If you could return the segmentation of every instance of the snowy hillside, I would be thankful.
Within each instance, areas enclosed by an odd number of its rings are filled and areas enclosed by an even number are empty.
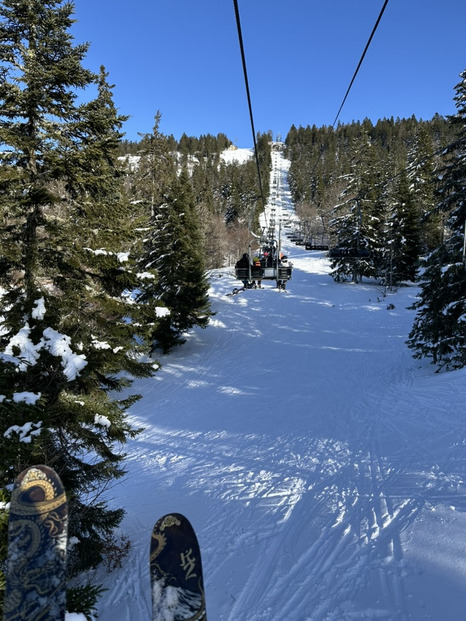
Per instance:
[[[231,147],[231,148],[224,150],[220,155],[221,160],[226,164],[230,164],[234,163],[242,165],[254,156],[254,150],[252,149]],[[129,170],[136,170],[139,166],[141,157],[138,155],[125,155],[118,158]],[[199,163],[199,159],[191,154],[187,160],[187,169],[191,172],[194,165]],[[179,162],[182,157],[180,153],[177,153],[176,156]]]
[[[246,162],[254,156],[254,150],[250,149],[238,148],[232,148],[225,150],[221,154],[221,160],[227,164],[235,163],[242,164]]]
[[[150,619],[148,556],[151,528],[158,518],[169,511],[183,512],[195,526],[203,553],[208,621],[225,621],[464,620],[466,604],[466,416],[466,370],[436,375],[433,366],[413,360],[405,342],[414,317],[409,309],[418,289],[405,287],[385,297],[377,284],[334,284],[325,253],[312,253],[285,240],[284,249],[295,267],[286,292],[279,292],[269,280],[259,289],[228,295],[238,283],[228,269],[211,274],[211,300],[215,314],[208,329],[190,332],[187,344],[160,360],[163,368],[154,378],[136,382],[135,389],[145,396],[132,410],[134,422],[146,430],[128,445],[128,476],[111,491],[115,504],[128,510],[121,530],[132,538],[132,549],[123,567],[106,578],[98,573],[108,589],[100,603],[100,621],[136,621]],[[272,187],[276,189],[269,206],[283,216],[292,211],[286,177],[288,163],[274,151]]]

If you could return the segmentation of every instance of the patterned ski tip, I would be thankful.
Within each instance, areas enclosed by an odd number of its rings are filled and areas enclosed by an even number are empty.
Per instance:
[[[196,535],[190,523],[186,517],[178,513],[173,513],[164,516],[158,520],[153,529],[151,540],[150,557],[151,590],[153,614],[152,621],[206,621],[206,611],[201,558],[199,546]]]
[[[64,488],[60,479],[52,468],[42,465],[27,468],[17,477],[11,499],[8,532],[7,576],[4,607],[4,621],[22,620],[33,621],[61,621],[65,618],[66,597],[67,502]]]

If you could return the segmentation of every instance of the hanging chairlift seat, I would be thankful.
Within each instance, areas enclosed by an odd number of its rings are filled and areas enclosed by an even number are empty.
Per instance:
[[[329,250],[329,256],[332,258],[348,257],[351,258],[370,258],[372,255],[371,251],[365,248],[353,248],[335,247]]]
[[[285,283],[292,278],[292,265],[288,262],[286,257],[282,257],[277,266],[277,261],[268,256],[260,255],[260,265],[249,265],[249,258],[244,254],[242,258],[237,262],[235,268],[235,275],[236,279],[241,280],[246,288],[249,288],[254,282],[258,282],[264,280],[275,280],[280,288],[285,288]]]
[[[329,250],[329,246],[325,244],[318,244],[310,243],[306,243],[305,245],[305,249],[308,250],[318,250],[325,251]]]

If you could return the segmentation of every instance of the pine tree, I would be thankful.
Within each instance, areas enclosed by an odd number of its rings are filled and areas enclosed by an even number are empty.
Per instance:
[[[152,229],[148,242],[150,250],[150,264],[156,267],[158,278],[151,293],[158,304],[163,304],[168,310],[163,309],[159,315],[159,320],[152,333],[154,347],[166,353],[174,346],[184,342],[183,333],[194,326],[205,328],[208,324],[211,315],[207,281],[205,271],[205,265],[197,215],[194,208],[194,198],[187,173],[184,169],[179,178],[175,179],[163,203],[159,205],[154,215]],[[148,296],[146,291],[142,297],[147,302]]]
[[[72,23],[73,4],[56,0],[4,0],[0,6],[0,57],[3,72],[0,87],[0,141],[2,145],[0,172],[0,278],[1,294],[0,365],[0,500],[7,501],[11,484],[18,473],[26,467],[41,462],[55,467],[67,489],[70,512],[70,536],[76,540],[69,557],[68,571],[71,578],[98,564],[104,556],[106,539],[123,518],[122,509],[109,509],[101,493],[123,473],[121,445],[137,433],[126,417],[127,408],[139,397],[125,393],[133,377],[148,377],[154,372],[152,364],[139,362],[136,341],[143,347],[145,335],[138,332],[138,308],[126,294],[138,286],[137,268],[131,257],[133,237],[124,234],[131,230],[132,208],[123,202],[117,153],[124,118],[117,115],[104,69],[98,77],[81,67],[88,46],[74,44],[68,31]],[[78,104],[76,91],[96,84],[98,96],[87,104]],[[4,552],[5,528],[0,525],[0,551]],[[83,602],[72,596],[77,611],[82,610]],[[99,589],[91,589],[88,594],[93,600]]]
[[[224,265],[225,258],[228,253],[225,223],[214,194],[217,184],[219,153],[212,162],[207,159],[194,167],[192,172],[191,181],[195,202],[195,209],[199,216],[201,243],[205,251],[205,260],[207,269],[220,268]]]
[[[169,142],[164,134],[160,130],[162,114],[158,110],[155,115],[152,133],[143,135],[138,150],[138,162],[134,171],[130,174],[128,196],[137,207],[141,220],[139,230],[143,236],[142,241],[142,246],[138,262],[140,273],[146,276],[139,288],[137,298],[145,314],[144,322],[148,329],[148,339],[152,341],[152,334],[162,320],[166,308],[158,293],[159,289],[158,272],[155,263],[154,242],[154,224],[159,207],[163,202],[177,176],[176,160],[170,151]]]
[[[139,202],[144,212],[144,218],[147,223],[154,214],[156,205],[160,204],[172,182],[176,177],[176,164],[175,157],[170,151],[168,138],[159,130],[162,116],[158,110],[155,115],[153,129],[151,134],[143,134],[138,150],[139,160],[135,172],[132,176],[130,196],[134,200]]]
[[[427,258],[421,291],[413,307],[417,312],[408,342],[409,347],[413,349],[415,358],[430,357],[433,363],[448,369],[460,368],[466,365],[466,259],[465,255],[466,223],[466,69],[461,75],[461,81],[456,87],[455,99],[457,111],[454,116],[449,117],[449,121],[456,130],[456,138],[445,151],[446,163],[440,175],[441,183],[439,190],[438,211],[446,216],[446,240]]]
[[[378,275],[379,269],[376,259],[386,243],[385,234],[385,200],[381,178],[382,174],[375,151],[365,135],[357,153],[352,173],[348,177],[347,186],[344,194],[346,199],[335,208],[336,216],[331,223],[334,235],[338,240],[338,245],[341,250],[340,256],[335,257],[332,262],[332,276],[338,281],[351,277],[354,282],[359,282],[363,276],[372,277]]]
[[[422,226],[418,231],[422,250],[430,252],[438,246],[441,241],[441,219],[438,212],[435,208],[435,165],[432,141],[425,125],[421,125],[416,135],[414,148],[408,157],[410,162],[408,175],[411,185],[412,199],[417,208],[418,219]]]
[[[419,212],[410,185],[406,169],[403,165],[402,172],[398,175],[392,199],[393,203],[390,221],[389,244],[390,253],[389,262],[389,284],[395,284],[404,280],[415,281],[421,249],[420,228],[420,221]]]

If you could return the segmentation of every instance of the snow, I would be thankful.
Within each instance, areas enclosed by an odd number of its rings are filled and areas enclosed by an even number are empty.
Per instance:
[[[65,375],[68,381],[73,381],[87,364],[84,354],[75,354],[71,348],[71,338],[49,327],[45,328],[43,332],[43,337],[38,344],[34,345],[30,338],[31,329],[27,322],[10,340],[5,350],[6,358],[2,356],[7,361],[9,356],[12,362],[14,360],[19,371],[27,371],[29,365],[35,365],[40,356],[40,351],[43,349],[48,350],[51,355],[61,358],[61,364]],[[16,358],[11,357],[15,349],[19,349],[19,353]]]
[[[62,363],[63,371],[68,381],[73,381],[87,364],[84,354],[75,354],[70,347],[71,339],[68,335],[64,335],[51,328],[44,329],[44,338],[41,345],[50,352],[54,356],[62,358]]]
[[[221,158],[223,162],[227,164],[236,163],[243,164],[245,163],[254,156],[254,149],[236,148],[231,148],[226,150],[221,153]]]
[[[45,303],[44,298],[41,298],[35,301],[35,303],[34,308],[32,312],[32,318],[39,319],[37,320],[42,320],[44,319],[45,311]]]
[[[221,153],[221,158],[225,164],[229,164],[235,162],[243,164],[254,156],[254,150],[247,148],[238,148],[233,146]],[[127,165],[130,170],[136,170],[139,166],[140,156],[135,156],[127,155],[119,158],[120,161]],[[198,158],[191,155],[188,159],[189,164],[188,168],[192,168],[193,165],[199,162]],[[179,159],[181,154],[176,154]]]
[[[41,393],[34,393],[27,391],[17,393],[13,393],[12,399],[14,403],[18,403],[22,402],[31,405],[35,404],[41,397]]]
[[[155,275],[151,273],[147,272],[142,272],[137,274],[137,277],[144,280],[151,279],[155,279]]]
[[[334,284],[325,253],[305,251],[284,239],[284,251],[295,266],[286,292],[279,292],[271,281],[263,281],[263,288],[228,296],[237,284],[230,270],[219,270],[211,274],[211,301],[216,314],[207,329],[190,331],[186,344],[160,359],[162,367],[154,378],[136,381],[134,388],[144,396],[131,410],[133,423],[146,429],[126,446],[128,477],[113,490],[111,505],[127,509],[121,529],[132,537],[132,551],[122,567],[108,576],[96,574],[108,589],[99,606],[100,621],[121,621],[150,618],[149,545],[152,526],[160,516],[174,511],[186,514],[197,532],[203,557],[208,618],[220,621],[435,620],[462,621],[466,596],[466,410],[466,369],[437,375],[433,366],[413,359],[405,343],[415,314],[409,309],[419,289],[410,285],[385,296],[374,282]],[[287,163],[279,153],[272,154],[281,179],[273,203],[281,212],[292,210],[286,178]]]
[[[33,366],[39,357],[37,349],[29,338],[31,330],[27,322],[18,332],[18,333],[11,338],[9,343],[5,350],[5,354],[12,357],[14,349],[18,349],[20,353],[18,354],[17,359],[21,359],[21,362],[18,361],[17,366],[20,371],[25,371],[30,363]]]
[[[104,249],[93,249],[86,247],[83,249],[96,256],[116,256],[117,260],[121,263],[125,263],[129,260],[130,252],[122,252],[116,253],[110,252]]]
[[[9,438],[14,433],[18,434],[18,438],[20,442],[29,443],[32,441],[32,436],[40,435],[41,431],[41,422],[36,423],[32,422],[28,422],[21,426],[15,425],[8,428],[4,433],[4,437]]]
[[[96,414],[94,419],[94,423],[97,425],[103,426],[108,428],[112,425],[111,424],[110,420],[106,417],[105,416]]]
[[[111,347],[108,343],[103,341],[99,341],[96,337],[92,335],[92,339],[91,344],[94,349],[99,350],[106,350],[111,349]]]
[[[198,609],[202,604],[202,596],[198,594],[172,586],[166,584],[166,581],[163,579],[159,581],[155,580],[152,586],[154,597],[159,603],[155,614],[156,621],[175,621],[179,619],[191,619],[190,611]]]
[[[166,307],[157,307],[156,306],[155,311],[156,316],[160,318],[165,317],[170,315],[170,309]]]
[[[107,496],[111,506],[127,509],[121,531],[132,538],[131,550],[122,567],[108,575],[100,568],[92,578],[107,588],[99,604],[99,621],[150,619],[149,548],[152,527],[160,516],[175,511],[188,516],[198,535],[203,558],[208,618],[217,621],[375,621],[463,620],[466,597],[466,410],[466,369],[437,375],[427,362],[415,361],[405,343],[415,315],[409,309],[419,289],[409,285],[387,295],[373,282],[335,284],[329,275],[330,269],[326,253],[306,251],[285,239],[283,250],[293,264],[293,276],[285,292],[279,292],[271,281],[264,281],[260,289],[229,295],[239,285],[229,269],[211,273],[211,298],[214,315],[208,328],[189,331],[186,344],[159,358],[162,367],[153,378],[136,380],[133,389],[144,397],[131,408],[131,422],[146,429],[125,446],[127,475]],[[272,153],[276,193],[269,207],[294,220],[286,176],[288,162],[277,152]],[[67,614],[67,621],[83,617]],[[26,334],[22,351],[28,351]]]

